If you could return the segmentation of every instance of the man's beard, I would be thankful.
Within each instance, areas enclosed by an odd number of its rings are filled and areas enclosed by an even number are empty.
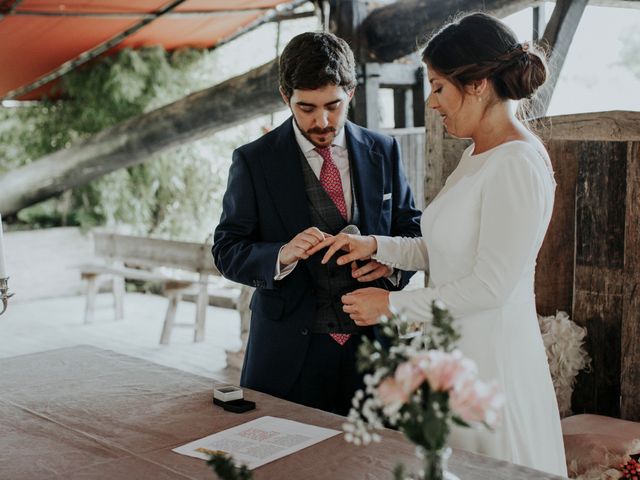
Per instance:
[[[337,136],[340,131],[344,126],[346,122],[346,111],[345,116],[343,122],[339,123],[337,128],[335,127],[328,127],[323,129],[318,127],[310,128],[312,129],[306,130],[302,129],[296,119],[295,115],[292,115],[293,120],[304,137],[316,147],[320,147],[323,145],[318,145],[311,137],[311,135],[331,135],[333,140]]]

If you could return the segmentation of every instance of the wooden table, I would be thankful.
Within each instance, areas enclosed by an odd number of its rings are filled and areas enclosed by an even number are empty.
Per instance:
[[[343,417],[291,403],[257,392],[245,391],[245,397],[257,402],[258,409],[244,414],[228,413],[212,404],[212,380],[135,358],[88,346],[79,346],[0,360],[0,479],[20,480],[53,479],[214,479],[215,475],[204,461],[172,453],[172,448],[264,415],[277,416],[329,428],[340,429]],[[254,470],[254,479],[340,479],[391,479],[394,466],[399,460],[412,467],[417,467],[413,447],[397,432],[389,430],[383,433],[383,443],[360,448],[347,443],[340,435]],[[454,451],[449,468],[462,479],[498,480],[558,478],[537,471],[462,451]]]

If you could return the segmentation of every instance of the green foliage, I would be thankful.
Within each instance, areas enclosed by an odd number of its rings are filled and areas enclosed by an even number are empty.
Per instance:
[[[214,471],[221,480],[251,480],[252,476],[251,471],[245,466],[236,467],[231,456],[221,453],[214,453],[210,458],[207,463]]]
[[[56,100],[44,100],[33,105],[11,109],[0,109],[0,174],[70,145],[124,120],[157,108],[207,86],[211,78],[201,74],[203,69],[211,72],[214,54],[191,49],[167,53],[160,46],[138,50],[124,50],[113,56],[103,58],[65,76],[58,88]],[[131,225],[132,233],[161,235],[176,238],[204,240],[202,233],[210,230],[219,213],[219,200],[224,188],[229,145],[212,139],[204,139],[149,158],[144,164],[116,171],[56,199],[49,200],[19,212],[18,219],[37,227],[60,225],[79,225],[87,229],[97,225],[123,223]]]

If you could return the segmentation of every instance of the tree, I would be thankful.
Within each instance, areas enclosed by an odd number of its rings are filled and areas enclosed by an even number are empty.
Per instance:
[[[152,110],[205,87],[211,78],[201,72],[215,70],[215,53],[190,49],[168,53],[159,47],[136,50],[124,50],[113,56],[103,58],[65,76],[56,91],[56,99],[46,99],[33,105],[12,109],[0,109],[0,173],[28,163],[129,118]],[[209,138],[183,146],[170,152],[157,155],[145,163],[107,175],[85,186],[66,193],[59,197],[19,211],[18,218],[35,226],[76,225],[87,227],[103,224],[128,223],[135,233],[165,235],[201,240],[203,231],[209,231],[217,215],[225,180],[229,143]]]

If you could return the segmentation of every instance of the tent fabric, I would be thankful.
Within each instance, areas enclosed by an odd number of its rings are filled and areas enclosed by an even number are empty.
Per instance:
[[[0,76],[0,98],[5,97],[9,92],[32,83],[43,76],[141,22],[147,14],[155,13],[167,5],[169,0],[110,1],[106,0],[25,0],[0,3],[0,36],[0,63],[3,67]],[[126,48],[140,48],[144,46],[161,45],[168,50],[185,47],[210,48],[257,21],[271,9],[292,1],[280,0],[187,0],[179,5],[168,14],[157,18],[121,41],[110,53]],[[37,99],[51,89],[47,85],[22,96],[20,100]],[[71,16],[56,16],[51,13],[63,13]]]

